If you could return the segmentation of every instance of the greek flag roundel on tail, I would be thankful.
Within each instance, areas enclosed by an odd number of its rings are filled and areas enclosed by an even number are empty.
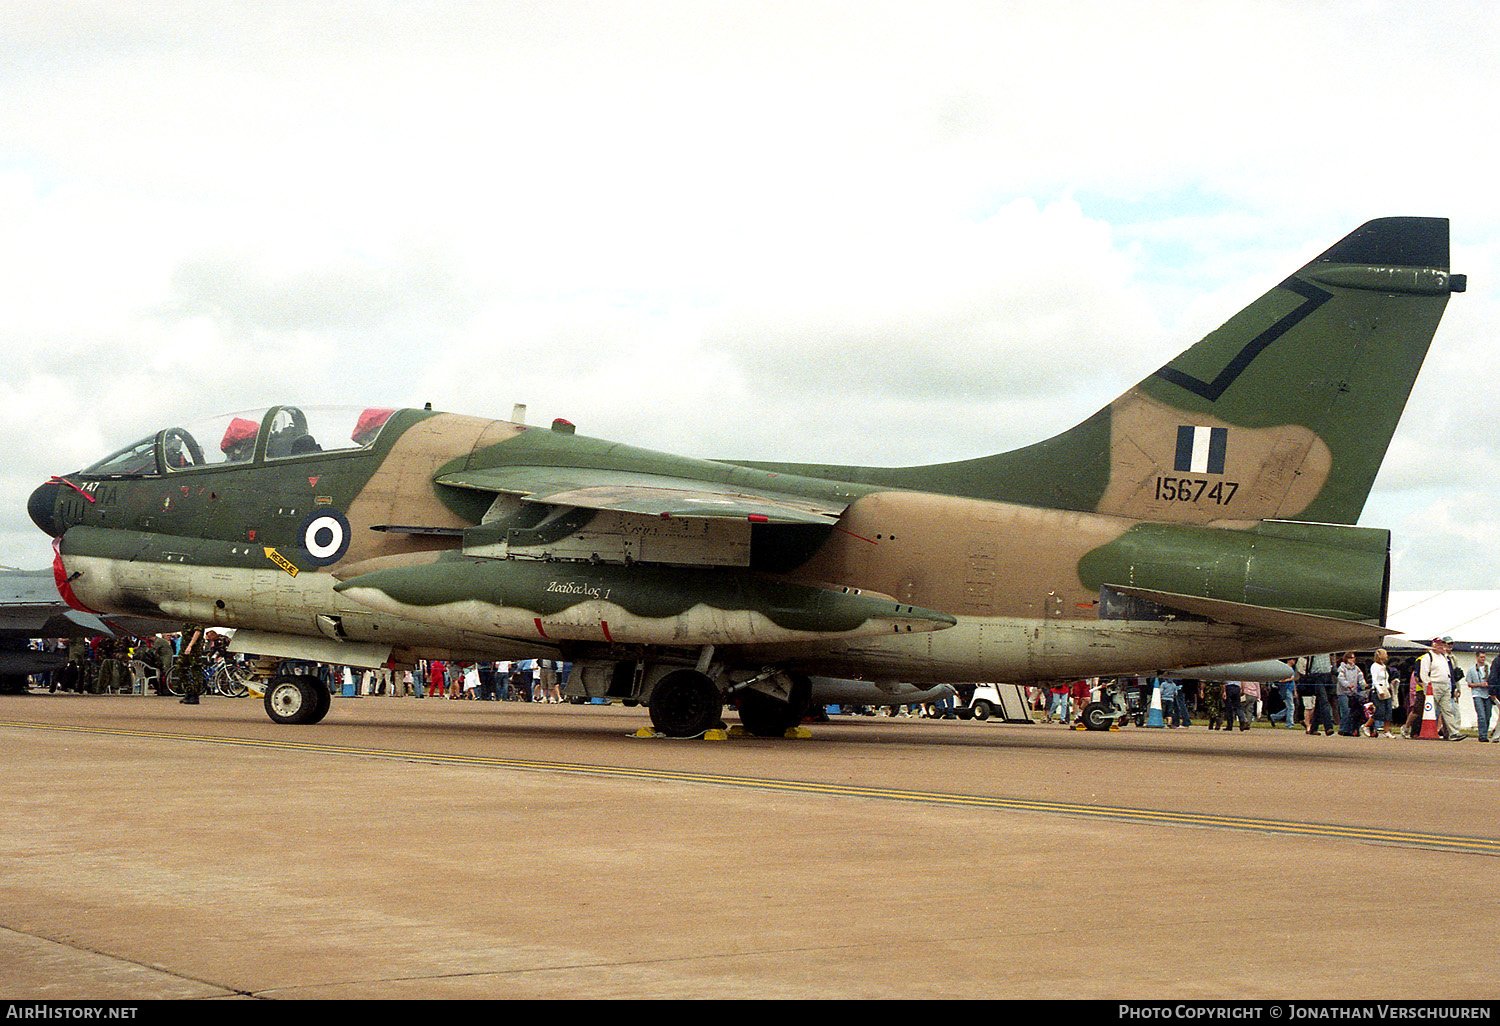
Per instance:
[[[1183,425],[1178,427],[1174,469],[1180,472],[1224,474],[1228,428]]]

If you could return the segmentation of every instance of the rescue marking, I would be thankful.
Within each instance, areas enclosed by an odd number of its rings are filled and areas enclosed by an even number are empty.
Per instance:
[[[1030,812],[1153,825],[1203,827],[1301,837],[1392,844],[1465,854],[1500,856],[1500,838],[1470,837],[1376,827],[1346,826],[1260,819],[1230,815],[1091,805],[1079,803],[923,791],[821,782],[780,780],[688,771],[395,750],[299,742],[0,720],[0,726],[120,737],[197,742],[238,747],[405,760],[444,765],[488,767],[515,770],[581,774],[598,777],[687,783],[829,797],[870,799],[1009,812]]]
[[[280,554],[275,548],[267,546],[263,548],[264,554],[272,561],[292,577],[297,576],[299,572],[297,567]]]

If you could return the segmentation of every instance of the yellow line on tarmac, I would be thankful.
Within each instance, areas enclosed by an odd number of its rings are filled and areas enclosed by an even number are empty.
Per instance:
[[[63,732],[195,742],[241,747],[408,760],[447,765],[475,766],[747,788],[785,793],[910,802],[942,806],[1053,814],[1125,822],[1238,830],[1304,837],[1402,845],[1471,854],[1500,855],[1500,839],[1449,835],[1394,829],[1291,822],[1227,815],[1102,806],[1075,803],[801,781],[792,781],[687,771],[383,749],[286,740],[254,739],[140,730],[0,721],[0,726]]]

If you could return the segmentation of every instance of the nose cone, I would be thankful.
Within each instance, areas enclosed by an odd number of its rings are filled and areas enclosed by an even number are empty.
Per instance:
[[[52,537],[59,537],[62,532],[58,524],[56,513],[58,496],[61,485],[56,481],[50,481],[35,489],[28,500],[27,509],[32,520],[37,526]]]

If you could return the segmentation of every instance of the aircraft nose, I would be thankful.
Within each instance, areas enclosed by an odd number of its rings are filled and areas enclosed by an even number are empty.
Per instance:
[[[56,519],[57,500],[61,485],[56,481],[49,481],[35,489],[28,500],[27,509],[32,520],[37,526],[52,537],[59,537],[62,532]]]

